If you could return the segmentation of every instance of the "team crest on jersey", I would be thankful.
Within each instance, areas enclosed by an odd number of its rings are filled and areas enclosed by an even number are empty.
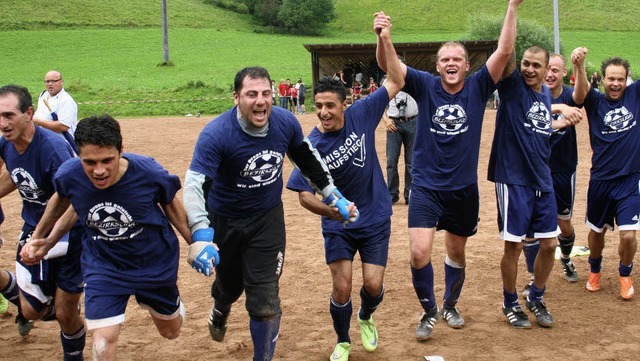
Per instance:
[[[461,129],[467,120],[466,112],[462,107],[456,104],[449,104],[438,107],[432,118],[433,123],[438,125],[446,134],[456,134],[462,131]]]
[[[120,205],[110,202],[101,202],[92,207],[89,212],[86,223],[90,227],[99,231],[104,237],[99,238],[112,241],[132,238],[142,232],[142,229],[131,232],[125,236],[128,231],[137,226],[128,212]]]
[[[29,202],[38,204],[42,205],[46,205],[47,200],[42,200],[39,198],[45,194],[44,190],[40,189],[38,185],[34,179],[28,171],[22,168],[18,167],[11,171],[11,176],[12,180],[17,187],[22,199]]]
[[[274,182],[281,173],[284,158],[283,155],[277,152],[269,150],[264,150],[250,158],[241,173],[241,177],[250,178],[259,183],[257,186],[270,184]]]
[[[613,130],[608,133],[623,131],[628,129],[632,120],[634,119],[634,115],[630,112],[624,106],[610,111],[605,115],[603,121],[605,126],[607,126]]]
[[[543,102],[539,102],[535,101],[527,113],[527,117],[536,129],[543,130],[549,132],[551,129],[551,117],[549,111]]]

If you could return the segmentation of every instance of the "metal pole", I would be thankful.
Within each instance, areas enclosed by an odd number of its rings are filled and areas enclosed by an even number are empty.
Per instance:
[[[554,22],[554,52],[559,54],[560,52],[560,46],[559,27],[559,17],[558,4],[558,0],[553,0]]]
[[[162,0],[162,30],[163,40],[162,38],[163,44],[163,59],[165,64],[169,64],[169,55],[168,36],[168,32],[167,9],[167,5],[166,0]]]

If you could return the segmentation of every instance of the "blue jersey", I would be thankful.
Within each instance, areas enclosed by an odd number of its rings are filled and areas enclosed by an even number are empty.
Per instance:
[[[510,76],[498,83],[498,89],[501,102],[497,113],[494,137],[489,162],[488,177],[490,181],[513,185],[518,185],[531,187],[539,191],[548,192],[553,191],[553,185],[549,166],[551,126],[551,95],[547,86],[543,83],[540,94],[526,85],[520,71],[516,68]]]
[[[68,198],[73,206],[86,232],[83,241],[82,268],[85,282],[106,282],[133,288],[148,287],[173,286],[177,283],[178,260],[180,251],[177,237],[173,230],[169,221],[160,206],[171,202],[181,187],[179,178],[175,175],[171,175],[153,159],[125,152],[122,156],[130,162],[125,172],[116,183],[105,189],[97,189],[85,174],[79,159],[75,158],[63,164],[54,179],[57,192],[60,196]]]
[[[588,118],[592,155],[591,180],[605,180],[629,175],[640,171],[640,130],[637,123],[640,112],[640,84],[636,81],[627,87],[621,99],[615,102],[606,99],[604,94],[598,92],[591,88],[584,103]]]
[[[570,126],[558,130],[553,133],[550,139],[551,151],[549,165],[552,173],[575,173],[578,163],[577,136],[575,126]],[[552,98],[552,104],[566,104],[574,106],[573,97],[573,88],[562,85],[563,90],[558,98]],[[553,119],[558,119],[562,117],[561,113],[553,114]]]
[[[407,67],[405,91],[411,95],[417,102],[419,109],[413,153],[412,168],[413,183],[419,186],[436,190],[459,190],[477,182],[477,171],[482,124],[487,101],[495,89],[495,85],[486,66],[483,66],[480,70],[466,79],[463,89],[457,93],[451,95],[443,89],[440,77]]]
[[[269,130],[265,137],[255,137],[244,132],[238,122],[236,106],[216,118],[205,126],[199,136],[195,148],[190,170],[212,178],[212,188],[208,194],[207,205],[209,210],[216,214],[228,217],[248,217],[262,214],[281,203],[281,199],[283,183],[282,176],[283,161],[290,147],[299,147],[304,139],[300,124],[292,113],[283,108],[273,107],[269,120]]]
[[[34,135],[31,142],[22,154],[18,153],[14,145],[0,137],[0,156],[3,160],[14,184],[15,184],[22,199],[22,217],[27,228],[35,229],[44,211],[49,198],[55,193],[53,178],[59,167],[67,160],[74,157],[74,152],[68,143],[58,134],[42,127],[36,126]]]
[[[375,131],[382,117],[389,102],[388,94],[385,87],[382,87],[362,100],[357,101],[346,110],[344,127],[338,131],[325,133],[321,132],[315,127],[308,136],[309,140],[318,151],[330,171],[335,185],[348,200],[355,203],[360,213],[359,221],[349,225],[349,228],[365,228],[389,218],[392,213],[391,200],[380,165],[375,146]],[[286,188],[296,191],[315,191],[297,169],[292,172]],[[342,223],[326,217],[322,217],[322,226],[324,230],[333,229],[343,229]]]

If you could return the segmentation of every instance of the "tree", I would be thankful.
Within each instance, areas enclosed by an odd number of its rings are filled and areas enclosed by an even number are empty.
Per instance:
[[[334,6],[332,0],[283,0],[278,15],[278,19],[284,28],[303,34],[318,34],[325,26],[329,22],[334,18]]]

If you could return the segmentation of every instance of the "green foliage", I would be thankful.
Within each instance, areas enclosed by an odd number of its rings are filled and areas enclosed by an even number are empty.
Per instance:
[[[283,0],[283,3],[278,13],[278,18],[284,27],[300,34],[309,34],[314,35],[319,34],[326,24],[333,19],[334,15],[333,0]]]
[[[282,0],[255,0],[255,10],[254,15],[263,25],[274,26],[278,27],[278,13],[282,5]]]
[[[517,35],[515,53],[516,51],[516,64],[519,64],[524,51],[531,46],[537,45],[545,48],[552,52],[554,48],[554,42],[553,33],[534,21],[519,19],[517,25]],[[504,18],[484,15],[477,15],[470,18],[469,32],[464,39],[473,40],[494,40],[499,38],[501,31]],[[560,47],[560,53],[562,53],[562,41]]]

